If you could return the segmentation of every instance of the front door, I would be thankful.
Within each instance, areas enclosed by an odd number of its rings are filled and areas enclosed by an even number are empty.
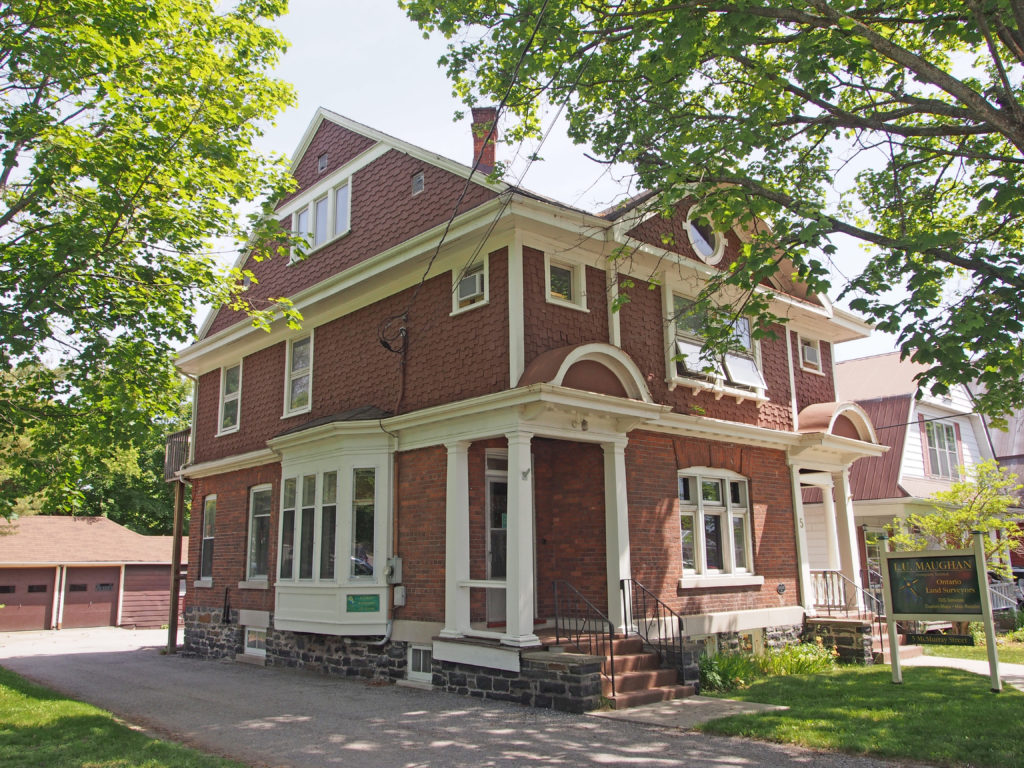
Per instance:
[[[487,476],[487,511],[487,579],[506,580],[507,526],[507,477]],[[506,593],[504,589],[487,589],[487,621],[489,625],[505,624],[506,619]]]

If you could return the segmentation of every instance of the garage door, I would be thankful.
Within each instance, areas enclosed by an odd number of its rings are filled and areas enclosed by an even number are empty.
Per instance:
[[[4,606],[0,611],[0,631],[49,629],[51,625],[55,568],[18,568],[16,569],[0,569],[0,603]]]
[[[118,567],[89,568],[85,567],[68,567],[66,577],[64,595],[64,604],[61,624],[63,628],[110,626],[115,625],[120,571]]]

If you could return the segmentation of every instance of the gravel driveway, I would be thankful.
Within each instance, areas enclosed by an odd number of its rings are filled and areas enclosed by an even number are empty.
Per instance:
[[[255,766],[413,768],[420,766],[643,766],[652,768],[746,766],[836,766],[840,768],[875,768],[893,763],[684,731],[677,727],[651,726],[607,718],[564,714],[422,690],[331,678],[303,672],[163,655],[159,651],[167,632],[105,629],[0,634],[0,665],[31,679],[114,712],[129,721],[210,752],[232,757]]]

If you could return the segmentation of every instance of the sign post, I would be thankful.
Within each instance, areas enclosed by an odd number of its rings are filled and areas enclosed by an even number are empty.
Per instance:
[[[1001,691],[994,628],[987,584],[987,576],[982,533],[974,531],[974,547],[968,550],[889,552],[888,540],[882,554],[883,594],[890,645],[893,683],[903,683],[898,650],[897,621],[926,621],[938,618],[955,621],[982,621],[985,626],[993,692]]]

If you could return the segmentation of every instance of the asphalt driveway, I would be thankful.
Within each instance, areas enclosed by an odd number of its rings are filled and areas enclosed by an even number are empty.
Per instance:
[[[160,735],[258,766],[412,768],[423,766],[649,766],[653,768],[745,766],[837,766],[841,768],[873,768],[894,764],[870,759],[688,732],[671,723],[654,726],[603,717],[570,715],[416,689],[331,678],[303,672],[163,655],[159,651],[167,632],[105,629],[0,634],[0,665],[40,683],[113,712]]]

